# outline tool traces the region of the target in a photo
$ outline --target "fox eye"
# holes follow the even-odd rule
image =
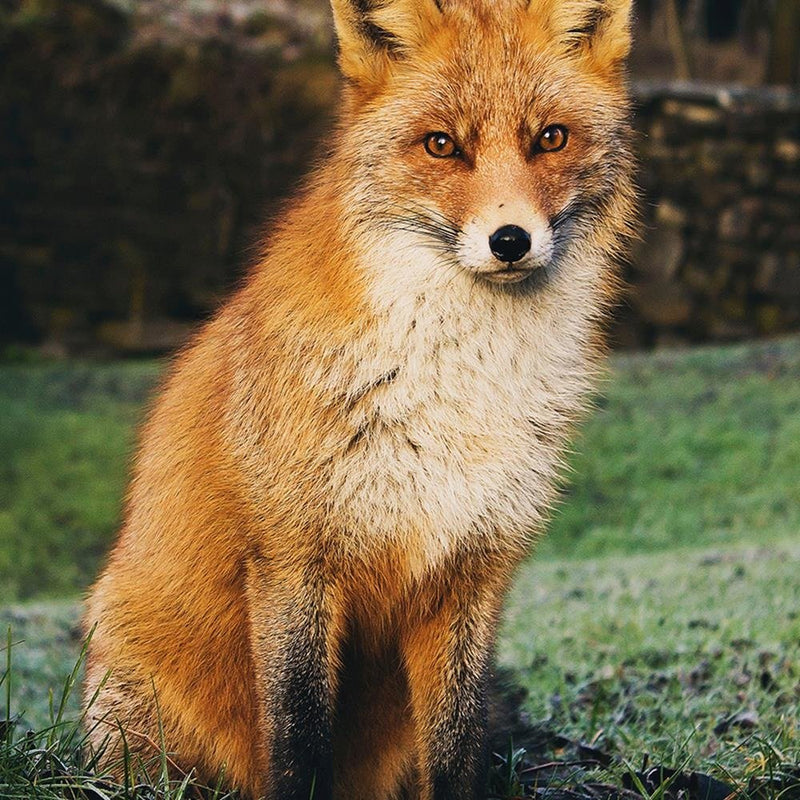
[[[561,150],[566,146],[568,139],[568,132],[567,128],[561,125],[550,125],[541,133],[536,143],[535,149],[539,151],[548,152],[555,152]]]
[[[460,151],[454,141],[448,134],[441,132],[434,132],[426,135],[424,142],[425,148],[428,154],[436,158],[447,158],[460,155]]]

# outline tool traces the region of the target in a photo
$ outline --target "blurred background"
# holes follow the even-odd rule
[[[614,318],[611,369],[572,451],[562,501],[532,564],[524,566],[509,604],[499,656],[531,692],[525,705],[535,720],[641,763],[643,752],[671,764],[701,763],[759,793],[758,780],[775,781],[776,763],[788,759],[800,787],[800,330],[800,0],[638,0],[632,75],[644,222],[625,273],[631,290]],[[136,431],[168,357],[239,281],[272,212],[318,156],[337,101],[329,0],[0,0],[0,630],[9,625],[25,645],[15,649],[14,701],[30,725],[48,725],[47,693],[71,668],[80,646],[79,598],[96,575],[117,529]]]
[[[338,95],[328,0],[0,0],[0,351],[10,357],[25,344],[49,355],[162,353],[180,344],[195,321],[207,316],[243,272],[251,246],[269,212],[307,170],[328,125]],[[642,242],[637,243],[628,276],[633,290],[618,316],[613,338],[620,348],[774,335],[800,327],[800,6],[797,0],[639,0],[632,67],[645,213]]]

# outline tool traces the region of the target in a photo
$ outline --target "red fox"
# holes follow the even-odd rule
[[[95,744],[111,736],[110,754],[126,745],[146,759],[163,738],[173,764],[213,782],[220,773],[247,798],[289,800],[478,800],[484,790],[486,689],[501,606],[513,572],[541,531],[555,496],[561,458],[603,352],[602,318],[615,293],[615,264],[629,236],[635,200],[625,63],[629,47],[630,0],[332,0],[344,82],[341,117],[328,154],[276,223],[248,279],[178,358],[143,432],[119,539],[88,601],[85,629],[92,629],[85,692],[93,720]]]

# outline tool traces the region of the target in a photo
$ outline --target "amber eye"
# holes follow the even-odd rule
[[[566,146],[568,138],[568,131],[563,125],[551,125],[544,130],[539,137],[536,144],[536,149],[540,151],[549,152],[554,152],[562,149]]]
[[[424,143],[426,151],[432,156],[438,158],[445,158],[457,156],[460,152],[453,139],[445,133],[441,132],[436,132],[428,134],[425,138]]]

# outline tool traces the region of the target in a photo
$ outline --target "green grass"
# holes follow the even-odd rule
[[[134,434],[145,397],[157,379],[158,367],[153,363],[131,362],[109,365],[63,363],[31,366],[7,365],[0,367],[0,578],[0,602],[37,597],[61,597],[81,592],[94,576],[116,528]]]
[[[120,780],[109,775],[105,764],[103,744],[96,750],[89,742],[89,722],[78,709],[77,696],[86,648],[82,645],[66,671],[58,691],[50,691],[45,719],[32,730],[24,716],[17,715],[14,684],[24,673],[16,659],[20,649],[9,628],[4,646],[0,648],[4,663],[0,669],[0,687],[3,699],[0,715],[0,796],[5,800],[147,800],[194,800],[234,800],[235,794],[224,790],[200,785],[193,774],[175,777],[169,769],[170,759],[162,742],[160,752],[146,762],[126,752],[123,761],[124,778]],[[63,611],[68,619],[75,608],[52,609],[63,623]]]
[[[800,532],[800,338],[791,338],[773,342],[617,357],[595,412],[575,444],[571,481],[560,509],[538,555],[590,558],[607,553],[631,553],[666,550],[678,547],[780,539]]]
[[[79,623],[79,605],[73,601],[47,601],[0,608],[0,649],[4,649],[7,631],[11,629],[13,646],[13,674],[7,679],[4,689],[10,688],[14,715],[19,716],[21,728],[40,730],[50,724],[49,697],[51,690],[58,698],[65,679],[70,673],[80,654],[82,636]],[[66,700],[68,716],[73,719],[78,715],[80,700],[77,692],[71,692]],[[4,663],[6,653],[1,653],[0,664]]]
[[[548,719],[564,735],[591,741],[620,756],[649,753],[654,762],[676,766],[685,762],[723,777],[727,773],[744,780],[761,750],[778,751],[788,761],[800,761],[800,536],[788,541],[762,546],[674,550],[669,553],[607,556],[592,561],[555,560],[526,563],[510,598],[499,649],[500,663],[513,668],[530,693],[526,705],[534,719]]]
[[[670,553],[607,556],[596,560],[534,560],[523,567],[509,601],[499,648],[499,663],[512,669],[529,693],[525,704],[531,718],[574,740],[590,742],[619,759],[610,779],[619,780],[625,761],[638,766],[646,752],[652,763],[703,771],[735,785],[743,785],[778,765],[800,763],[800,539],[767,546],[677,550]],[[76,627],[79,605],[65,602],[12,606],[0,613],[0,625],[14,625],[15,653],[13,708],[22,713],[22,726],[44,731],[50,723],[47,688],[53,688],[56,698],[81,649]],[[71,697],[65,706],[67,720],[78,716],[77,698]]]

